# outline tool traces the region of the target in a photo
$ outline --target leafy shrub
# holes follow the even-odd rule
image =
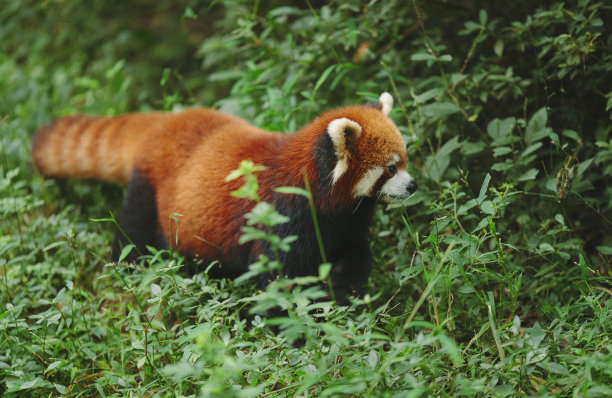
[[[299,3],[192,0],[186,7],[169,2],[74,1],[10,2],[0,8],[0,294],[0,390],[8,396],[31,395],[283,395],[574,395],[597,396],[610,394],[612,210],[612,93],[608,82],[612,67],[612,36],[603,21],[612,20],[607,3],[587,0],[571,3],[515,1],[505,4],[410,1]],[[375,264],[368,295],[348,309],[319,300],[325,293],[310,280],[280,280],[262,292],[241,281],[210,280],[205,271],[186,275],[181,257],[154,252],[146,258],[147,265],[108,264],[110,227],[90,220],[104,218],[120,204],[120,188],[108,183],[42,181],[29,166],[29,139],[36,127],[58,115],[79,112],[115,114],[131,110],[170,109],[196,104],[213,105],[270,130],[295,131],[321,111],[331,107],[374,100],[383,91],[390,91],[398,102],[392,114],[409,148],[409,170],[419,181],[419,191],[405,203],[377,209],[372,241]],[[276,319],[264,311],[281,302],[288,313]]]

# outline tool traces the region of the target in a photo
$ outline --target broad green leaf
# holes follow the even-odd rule
[[[507,146],[502,146],[494,148],[493,153],[494,156],[497,157],[505,155],[510,153],[513,151],[511,147]]]
[[[513,116],[505,119],[495,119],[490,122],[487,127],[487,132],[489,136],[493,139],[492,146],[501,146],[506,145],[514,141],[512,135],[516,124],[516,120]]]
[[[443,145],[436,154],[427,157],[424,168],[425,174],[429,176],[433,180],[437,182],[441,180],[443,174],[450,164],[450,154],[460,147],[459,141],[459,137],[454,137]]]
[[[597,250],[603,254],[608,255],[612,255],[612,246],[596,246]]]
[[[517,181],[526,181],[535,179],[539,172],[539,170],[533,168],[524,173],[519,177],[518,176]]]
[[[424,103],[433,98],[440,96],[444,93],[444,89],[440,88],[435,88],[427,91],[414,97],[415,102],[420,104]]]
[[[541,366],[550,372],[557,374],[559,374],[564,375],[569,373],[568,369],[564,366],[560,364],[553,362],[548,362],[541,365]]]
[[[535,349],[537,349],[542,341],[546,336],[546,331],[540,325],[537,320],[533,327],[525,330],[526,334],[527,340],[531,346]]]
[[[34,379],[23,383],[20,388],[22,390],[30,389],[34,387],[38,382],[40,380],[38,377]]]
[[[577,132],[573,130],[564,130],[561,134],[565,137],[567,137],[577,142],[578,142],[582,139],[581,138]]]
[[[480,153],[486,148],[486,144],[483,142],[478,141],[476,142],[470,142],[466,140],[460,143],[461,147],[460,146],[461,153],[462,155],[467,156],[475,155]]]
[[[495,163],[491,166],[491,169],[495,171],[505,171],[514,167],[514,165],[511,161],[507,160],[507,161]]]
[[[460,108],[455,104],[451,102],[439,101],[441,102],[436,102],[422,106],[420,110],[424,117],[431,119],[435,119],[444,118],[460,111]]]
[[[589,167],[591,164],[595,159],[596,158],[590,158],[578,164],[577,171],[577,176],[582,176]]]
[[[548,135],[551,130],[546,128],[547,120],[547,114],[546,107],[543,107],[536,111],[532,117],[529,121],[525,133],[526,142],[531,143],[537,141],[542,138]]]
[[[61,361],[55,361],[49,365],[46,369],[44,373],[48,373],[51,370],[55,368],[61,364],[63,362]]]

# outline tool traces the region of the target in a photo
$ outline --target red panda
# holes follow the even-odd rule
[[[332,264],[332,282],[338,301],[344,301],[349,293],[361,294],[370,272],[371,262],[368,239],[368,228],[376,202],[392,202],[404,200],[416,190],[416,183],[406,170],[407,157],[405,144],[396,126],[389,117],[393,102],[391,94],[383,93],[375,105],[348,106],[326,112],[296,133],[289,135],[261,130],[238,118],[207,108],[188,109],[178,113],[136,113],[113,117],[101,117],[81,115],[60,118],[39,129],[32,140],[32,158],[42,176],[87,178],[127,182],[127,190],[118,223],[140,252],[146,252],[146,245],[161,248],[172,247],[188,257],[220,262],[214,276],[235,277],[247,271],[248,266],[271,249],[263,242],[239,244],[245,214],[254,207],[254,202],[229,195],[243,183],[238,180],[226,181],[226,177],[246,158],[266,168],[257,173],[260,199],[275,205],[277,211],[289,217],[290,221],[275,228],[274,232],[282,237],[297,235],[288,253],[281,253],[284,274],[290,277],[317,274],[321,259],[308,200],[302,196],[278,193],[274,188],[288,186],[305,187],[304,174],[309,182],[327,260]],[[117,233],[113,250],[114,259],[127,242],[122,233]],[[175,213],[180,214],[178,226],[170,218]]]

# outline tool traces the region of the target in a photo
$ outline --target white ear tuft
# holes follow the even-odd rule
[[[330,137],[336,149],[336,152],[345,150],[347,134],[352,134],[352,137],[356,139],[361,135],[362,130],[361,126],[357,123],[347,118],[341,118],[333,120],[329,124],[327,130]]]
[[[327,128],[327,132],[334,146],[334,150],[337,160],[337,162],[333,172],[332,184],[335,184],[338,180],[348,169],[348,160],[350,156],[350,151],[346,142],[352,142],[360,137],[362,130],[361,126],[357,123],[347,118],[339,118],[330,122]]]
[[[382,112],[387,116],[389,115],[392,109],[394,101],[392,96],[388,92],[384,92],[380,95],[379,99],[379,103],[381,106]]]

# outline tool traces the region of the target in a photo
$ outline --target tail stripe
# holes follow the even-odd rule
[[[121,141],[123,127],[129,120],[125,117],[120,117],[105,127],[103,135],[99,141],[99,158],[97,159],[99,167],[99,172],[106,180],[116,180],[127,181],[129,178],[129,170],[132,164],[124,165],[121,149],[123,149]]]
[[[66,127],[63,135],[55,134],[56,140],[62,141],[55,146],[57,153],[57,160],[59,167],[64,173],[76,170],[78,169],[78,160],[79,156],[78,149],[80,142],[86,138],[86,128],[96,119],[91,116],[82,116],[75,120],[71,120]]]
[[[91,123],[81,135],[81,139],[77,145],[75,153],[75,157],[77,160],[77,169],[80,175],[84,178],[94,178],[98,176],[97,166],[99,161],[98,146],[100,138],[106,128],[112,119],[106,118],[98,118]]]

